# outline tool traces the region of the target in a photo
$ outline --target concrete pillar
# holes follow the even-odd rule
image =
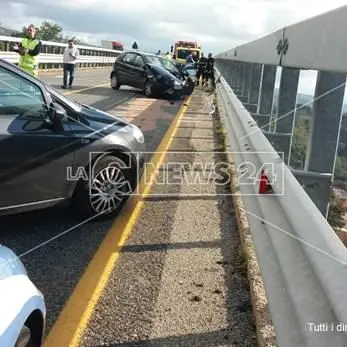
[[[259,106],[259,113],[262,114],[266,114],[270,115],[271,113],[272,108],[274,91],[275,87],[275,82],[276,76],[277,66],[269,65],[264,65],[262,79],[260,95]]]
[[[252,75],[251,83],[250,87],[249,104],[253,104],[258,106],[259,97],[260,85],[262,66],[261,64],[253,64]]]
[[[237,84],[236,82],[237,80],[237,66],[238,66],[236,61],[232,61],[232,65],[231,66],[232,68],[231,83],[232,88],[235,89]]]
[[[227,68],[227,81],[230,87],[231,85],[232,87],[232,83],[233,67],[233,61],[229,60],[227,64],[228,65]]]
[[[299,69],[282,68],[281,80],[280,83],[278,103],[278,108],[276,120],[276,132],[283,133],[292,133],[294,122],[295,112],[297,93],[300,71]]]
[[[246,81],[247,70],[247,66],[246,63],[242,62],[241,65],[241,77],[240,75],[241,82],[239,86],[239,89],[242,95],[243,95],[243,91],[245,87]]]
[[[305,165],[305,170],[323,173],[334,173],[336,154],[338,145],[344,95],[345,91],[346,74],[340,73],[318,71],[314,100],[308,147]]]

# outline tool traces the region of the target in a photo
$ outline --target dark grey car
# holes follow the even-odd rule
[[[110,75],[110,81],[112,89],[118,89],[123,85],[125,85],[143,90],[147,97],[170,96],[178,97],[182,96],[184,87],[183,81],[172,74],[166,69],[162,65],[159,59],[155,54],[136,51],[129,51],[123,53],[118,56],[114,64],[113,69]]]
[[[145,148],[143,133],[139,128],[121,119],[86,105],[81,105],[68,99],[49,85],[31,76],[14,65],[0,59],[0,215],[42,208],[69,201],[86,216],[113,216],[120,210],[129,195],[135,189],[142,167]]]

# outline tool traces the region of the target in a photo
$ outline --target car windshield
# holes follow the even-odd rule
[[[186,49],[178,49],[177,52],[177,58],[179,59],[183,59],[185,60],[188,56],[190,53],[191,52],[195,52],[195,59],[199,58],[199,52],[198,50],[190,49],[192,50]]]
[[[162,67],[167,70],[176,72],[180,72],[179,71],[175,65],[169,60],[165,58],[159,56],[153,55],[145,55],[145,58],[147,63],[156,65]]]
[[[146,61],[146,62],[150,64],[154,64],[159,66],[163,66],[162,65],[158,56],[154,55],[146,55],[144,56]]]
[[[179,49],[177,52],[177,58],[180,59],[186,59],[190,52],[188,49]]]
[[[173,63],[169,60],[165,58],[160,57],[159,60],[162,66],[166,69],[172,71],[179,72],[179,71],[175,65],[174,63]]]

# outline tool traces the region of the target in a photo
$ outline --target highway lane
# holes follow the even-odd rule
[[[74,215],[73,211],[65,208],[54,208],[51,209],[27,213],[20,216],[8,216],[0,218],[0,242],[14,250],[21,258],[25,265],[31,278],[44,294],[47,305],[47,333],[55,320],[60,311],[98,247],[106,235],[113,221],[101,222],[90,222],[86,224]],[[77,101],[126,118],[143,129],[149,151],[155,151],[163,135],[180,108],[182,101],[172,102],[164,100],[146,99],[141,92],[128,88],[117,91],[111,89],[108,82],[109,69],[86,72],[78,71],[75,80],[74,90],[61,91],[68,93],[68,97]],[[53,74],[49,75],[40,75],[43,80],[58,88],[61,84],[61,74]]]

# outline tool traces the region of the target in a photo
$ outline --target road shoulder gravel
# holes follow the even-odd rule
[[[256,330],[252,314],[252,306],[245,258],[240,240],[228,175],[218,166],[225,161],[222,143],[216,130],[219,121],[209,113],[210,93],[197,89],[194,93],[170,147],[150,195],[146,197],[143,212],[123,250],[116,267],[105,289],[81,342],[81,346],[207,346],[241,346],[248,347],[257,346]]]

